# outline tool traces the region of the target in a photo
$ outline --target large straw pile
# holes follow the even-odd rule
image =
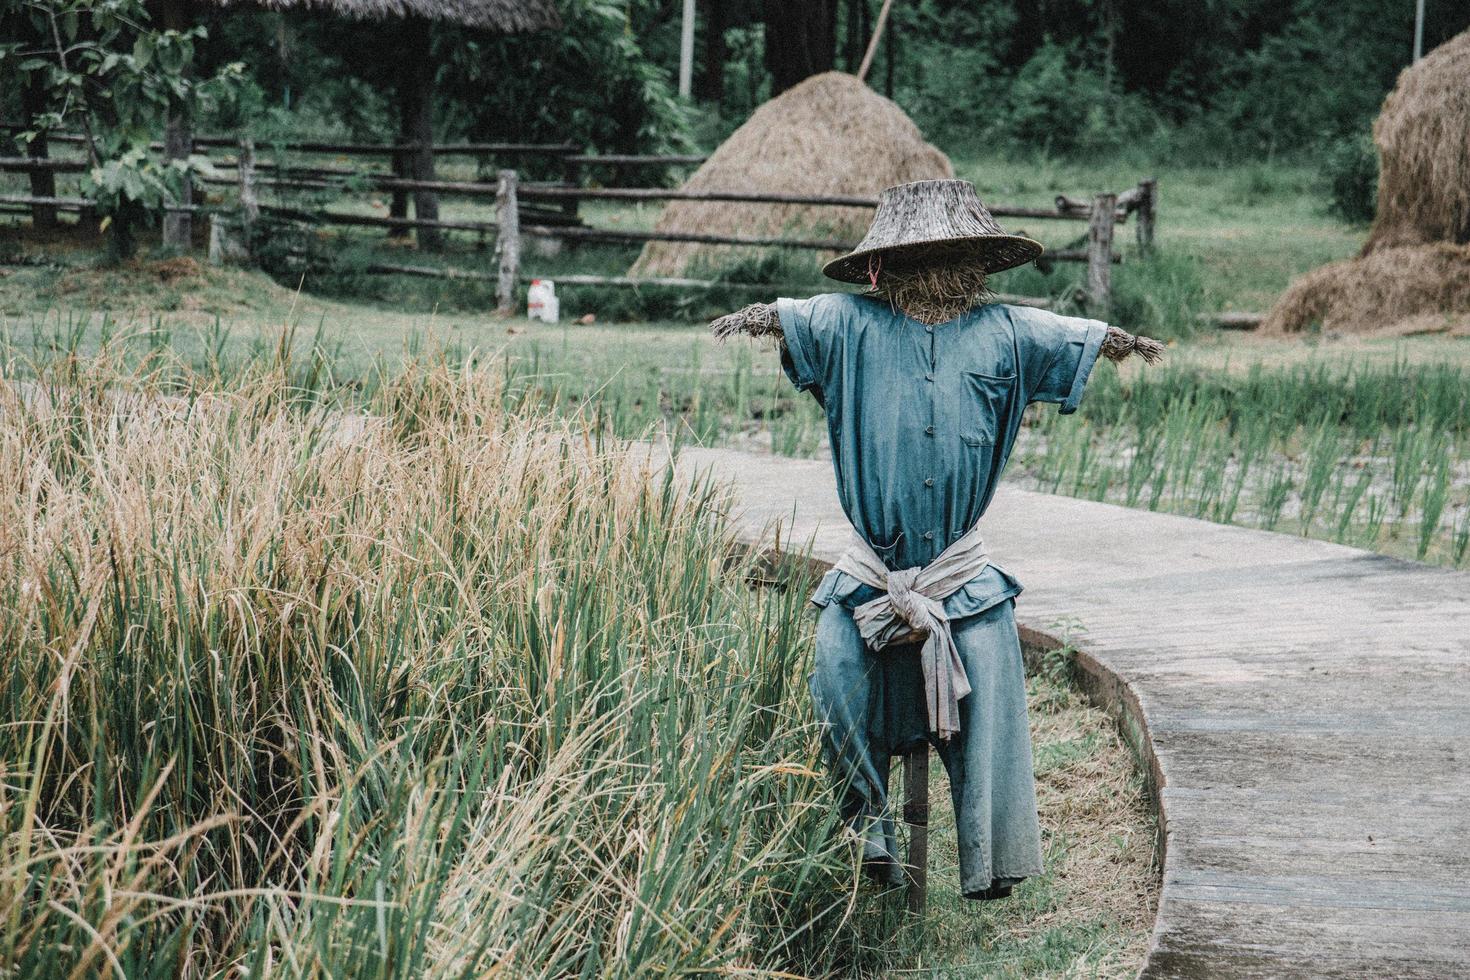
[[[1326,265],[1294,281],[1270,312],[1261,330],[1268,332],[1297,332],[1319,324],[1323,330],[1360,333],[1470,332],[1470,159],[1470,31],[1452,39],[1401,73],[1396,88],[1387,98],[1373,129],[1381,163],[1376,218],[1360,258]]]
[[[1363,257],[1325,265],[1295,280],[1272,309],[1261,328],[1262,332],[1298,332],[1318,323],[1324,331],[1362,334],[1397,335],[1433,332],[1470,333],[1470,245],[1443,243],[1383,248]]]
[[[915,180],[954,176],[948,157],[926,142],[918,129],[896,104],[878,95],[851,75],[831,72],[811,77],[759,108],[691,177],[684,189],[811,195],[876,196],[885,186]],[[656,226],[659,231],[749,236],[793,235],[857,242],[871,219],[871,209],[742,203],[674,201],[665,209]],[[742,246],[649,242],[630,271],[633,276],[685,275],[702,267],[716,269],[754,251]]]
[[[1395,90],[1387,97],[1373,129],[1381,163],[1376,219],[1363,253],[1367,254],[1383,248],[1440,241],[1470,242],[1470,30],[1453,38],[1401,73]]]

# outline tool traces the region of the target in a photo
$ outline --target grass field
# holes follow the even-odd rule
[[[728,542],[718,493],[681,486],[601,440],[587,421],[556,414],[494,363],[478,369],[434,356],[341,384],[329,354],[291,345],[191,367],[165,346],[138,352],[107,342],[96,356],[57,346],[25,364],[10,350],[0,397],[0,537],[0,650],[6,658],[0,818],[1,965],[18,976],[248,973],[253,976],[648,975],[724,972],[886,976],[909,968],[971,975],[1126,974],[1137,966],[1153,903],[1152,828],[1138,778],[1106,718],[1082,705],[1065,683],[1066,654],[1053,655],[1030,687],[1049,871],[1005,903],[965,909],[942,872],[927,927],[901,920],[898,897],[861,888],[820,767],[804,691],[813,627],[802,609],[812,584],[793,567],[771,578]],[[899,921],[893,942],[872,943],[875,925]],[[935,863],[954,862],[941,824]]]
[[[118,269],[97,266],[94,244],[67,234],[51,241],[0,239],[0,371],[82,392],[67,423],[12,403],[0,415],[18,510],[0,528],[33,528],[0,571],[11,672],[8,739],[5,880],[14,914],[0,956],[41,971],[112,957],[143,977],[156,956],[198,955],[221,970],[250,956],[364,976],[477,962],[476,956],[597,973],[653,964],[885,976],[1128,975],[1143,954],[1153,899],[1149,817],[1126,753],[1104,720],[1074,698],[1055,667],[1032,679],[1031,701],[1048,872],[1007,902],[978,908],[954,896],[948,831],[939,824],[932,914],[922,930],[855,885],[847,852],[835,841],[799,681],[810,641],[799,581],[751,590],[751,568],[728,555],[712,499],[681,500],[617,470],[599,437],[648,435],[811,456],[827,451],[820,410],[789,387],[769,350],[708,340],[694,305],[669,296],[567,291],[559,326],[492,318],[481,287],[339,273],[297,289],[255,273],[154,256]],[[1161,173],[1160,257],[1118,268],[1118,322],[1172,340],[1164,366],[1100,365],[1078,415],[1033,412],[1007,477],[1022,486],[1320,537],[1453,566],[1470,560],[1470,340],[1249,337],[1200,330],[1200,311],[1265,308],[1292,275],[1354,251],[1362,233],[1323,216],[1310,171],[1280,166]],[[959,164],[987,198],[1024,204],[1133,183],[1142,173],[1122,164],[1008,166],[982,161]],[[113,427],[104,391],[120,386],[210,409]],[[366,407],[390,422],[365,442],[336,443],[323,412]],[[999,289],[1069,299],[1079,269],[1004,276]],[[546,270],[623,271],[632,254],[606,248],[546,259]],[[818,290],[812,273],[777,263],[761,273]],[[328,242],[359,256],[391,251],[377,241]],[[1082,227],[1025,228],[1057,246]],[[489,262],[467,244],[432,262]],[[537,534],[589,560],[555,562]],[[448,365],[477,361],[469,374],[424,359],[442,347]],[[652,209],[604,216],[646,226]],[[713,308],[745,301],[733,292],[701,299]],[[495,746],[493,759],[456,751],[464,744]],[[494,806],[470,806],[492,784]]]
[[[1084,165],[1041,158],[1028,161],[985,159],[955,161],[958,175],[974,181],[984,201],[1047,207],[1058,192],[1085,197],[1102,190],[1123,191],[1146,175],[1159,178],[1158,261],[1139,262],[1131,225],[1119,227],[1117,243],[1127,261],[1116,270],[1119,322],[1174,337],[1193,332],[1192,314],[1220,309],[1265,310],[1291,277],[1355,251],[1362,232],[1327,216],[1319,174],[1307,167],[1280,163],[1228,168],[1171,168],[1152,173],[1133,163],[1101,161]],[[493,283],[451,282],[362,275],[353,271],[369,260],[490,270],[495,260],[486,243],[470,233],[451,237],[446,255],[426,256],[387,241],[380,233],[338,231],[311,237],[307,244],[335,269],[312,275],[307,291],[319,297],[348,299],[356,306],[366,299],[394,312],[475,312],[494,307]],[[697,320],[742,302],[762,298],[761,290],[723,289],[704,297],[650,288],[637,291],[583,287],[564,289],[563,312],[574,318],[591,312],[603,321]],[[569,271],[623,274],[637,251],[626,247],[580,247],[554,257],[540,257],[530,248],[523,260],[527,273],[550,276]],[[775,262],[744,263],[729,272],[731,278],[786,284],[805,292],[823,288],[814,252],[791,252]],[[998,288],[1011,293],[1057,297],[1065,304],[1081,279],[1082,266],[1062,264],[1051,276],[1026,268],[997,279]],[[657,205],[586,203],[582,217],[596,227],[644,229],[659,215]],[[1012,224],[1052,247],[1064,246],[1085,232],[1085,222],[1035,221]],[[0,250],[53,257],[74,251],[86,258],[97,246],[85,240],[70,246],[64,236],[45,243],[0,241]],[[124,289],[66,305],[136,314],[146,294]],[[224,294],[206,304],[232,320],[260,311],[260,298]],[[451,218],[488,219],[494,217],[482,202],[446,199],[443,212]],[[192,302],[187,291],[151,290],[150,310]],[[320,199],[336,210],[374,213],[374,198]],[[318,199],[289,197],[265,202],[300,207]],[[446,177],[474,177],[473,169],[449,167]],[[296,279],[284,273],[281,280],[294,287]],[[0,175],[0,182],[23,178]]]

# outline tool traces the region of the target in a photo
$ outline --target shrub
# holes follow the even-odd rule
[[[1329,201],[1328,211],[1348,221],[1359,224],[1368,224],[1375,217],[1378,179],[1378,159],[1376,149],[1370,136],[1364,135],[1341,139],[1329,145],[1324,153],[1321,175]]]
[[[1087,63],[1077,45],[1066,46],[1045,42],[1017,73],[1000,105],[993,129],[999,136],[1029,148],[1068,155],[1119,148],[1157,128],[1157,117],[1141,98],[1125,94],[1103,74]]]

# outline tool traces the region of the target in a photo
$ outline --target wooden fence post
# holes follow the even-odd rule
[[[497,312],[505,317],[515,312],[516,288],[520,263],[520,239],[517,194],[518,177],[516,170],[499,170],[496,197],[497,207],[497,243],[496,252],[498,259],[497,300]]]
[[[910,912],[923,914],[927,898],[927,865],[929,805],[929,746],[926,740],[903,754],[905,798],[903,818],[908,827],[909,838],[907,871],[909,879],[907,891],[907,906]]]
[[[577,149],[569,145],[567,151],[562,158],[563,182],[574,187],[582,186],[583,166],[572,158],[578,153]],[[580,199],[576,197],[566,197],[562,203],[562,212],[575,223],[578,218]]]
[[[254,227],[259,217],[259,205],[255,180],[255,152],[253,140],[247,137],[239,141],[237,170],[239,183],[239,197],[243,243],[247,253],[251,252]]]
[[[1141,198],[1137,211],[1137,222],[1136,229],[1137,241],[1141,251],[1147,253],[1153,250],[1157,201],[1157,178],[1149,177],[1139,182]]]
[[[1112,247],[1117,195],[1113,193],[1101,193],[1094,197],[1089,221],[1087,251],[1088,257],[1087,292],[1091,312],[1106,313],[1110,302]]]

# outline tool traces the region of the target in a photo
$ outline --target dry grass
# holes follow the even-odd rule
[[[956,261],[884,270],[878,274],[874,295],[887,301],[891,307],[921,322],[933,325],[953,319],[991,298],[986,272],[972,261]]]
[[[1161,885],[1155,852],[1156,820],[1135,760],[1106,713],[1089,705],[1068,681],[1068,650],[1058,650],[1042,655],[1042,668],[1028,680],[1028,709],[1035,754],[1038,808],[1045,852],[1045,874],[1022,883],[1008,900],[977,902],[961,898],[955,858],[954,825],[943,768],[935,758],[931,770],[932,825],[930,899],[924,922],[894,921],[869,911],[860,918],[858,936],[866,935],[871,946],[858,954],[847,973],[861,978],[1075,976],[1121,978],[1136,976],[1147,952]],[[876,938],[897,930],[896,941]]]
[[[1386,336],[1402,336],[1429,332],[1470,336],[1470,245],[1436,244],[1377,249],[1363,257],[1330,264],[1296,279],[1269,313],[1259,332],[1266,334],[1297,333],[1318,325],[1324,332]]]
[[[65,355],[35,368],[39,383],[0,383],[0,664],[4,670],[0,816],[0,973],[31,976],[460,976],[500,971],[518,977],[788,968],[806,961],[819,932],[836,926],[848,898],[833,876],[847,871],[801,698],[803,587],[752,592],[723,532],[717,497],[678,486],[516,398],[494,372],[430,361],[373,381],[364,416],[331,407],[318,355],[255,366],[226,383],[159,360],[139,371]]]
[[[293,357],[288,342],[231,370],[187,367],[156,348],[134,369],[114,361],[113,339],[97,359],[64,350],[26,370],[38,381],[0,381],[0,529],[0,708],[13,723],[0,729],[0,909],[0,972],[31,976],[267,976],[652,975],[784,971],[826,976],[865,935],[866,910],[893,904],[856,893],[853,857],[841,843],[805,700],[812,629],[800,576],[751,590],[756,559],[733,553],[717,494],[683,489],[580,424],[553,420],[497,372],[435,358],[363,379],[358,412],[343,408],[321,351]],[[1005,904],[993,937],[1037,948],[1036,962],[1110,963],[1130,946],[1116,908],[1097,920],[1092,881],[1114,858],[1114,818],[1099,810],[1130,778],[1125,755],[1098,762],[1107,722],[1070,702],[1071,723],[1051,723],[1062,692],[1038,703],[1039,772],[1051,874]],[[948,921],[964,963],[991,962],[972,948],[974,904]]]
[[[1448,41],[1401,73],[1396,88],[1386,99],[1373,129],[1380,156],[1380,175],[1376,218],[1364,250],[1365,255],[1389,248],[1434,242],[1470,243],[1470,108],[1470,31]]]
[[[1142,963],[1157,908],[1161,882],[1156,861],[1155,818],[1133,755],[1106,714],[1084,702],[1074,691],[1054,683],[1033,691],[1032,737],[1039,746],[1058,746],[1055,752],[1038,752],[1037,782],[1039,815],[1049,845],[1058,851],[1053,871],[1062,895],[1055,909],[1027,925],[1037,931],[1065,921],[1112,920],[1126,938],[1110,958],[1112,969],[1098,972],[1130,977]],[[1063,750],[1075,745],[1076,753]]]
[[[920,179],[953,177],[953,168],[944,154],[929,144],[900,108],[848,74],[830,72],[809,78],[761,107],[691,176],[684,189],[838,196],[876,196],[886,186]],[[857,242],[871,219],[870,209],[739,203],[675,201],[667,205],[656,226],[658,230],[729,235],[773,236],[795,232]],[[650,242],[629,271],[634,276],[683,275],[700,266],[718,268],[751,251],[742,247]]]

